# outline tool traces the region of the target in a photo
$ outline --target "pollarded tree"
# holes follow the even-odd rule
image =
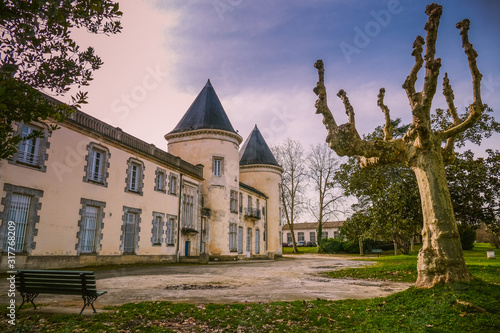
[[[385,115],[384,139],[371,141],[361,139],[355,126],[354,110],[344,90],[340,90],[338,95],[343,102],[349,120],[347,124],[338,125],[328,107],[326,89],[324,83],[324,65],[320,59],[315,64],[320,78],[314,91],[318,97],[316,104],[316,113],[323,114],[323,121],[328,131],[327,143],[340,155],[358,156],[363,167],[395,163],[403,163],[411,167],[416,176],[422,204],[423,222],[423,245],[418,256],[418,278],[416,283],[417,287],[430,287],[439,282],[450,283],[457,281],[471,281],[472,276],[466,268],[445,174],[445,163],[453,159],[455,138],[461,133],[472,126],[481,116],[485,108],[481,100],[480,83],[482,76],[478,69],[476,61],[477,54],[469,40],[468,33],[470,22],[466,19],[457,24],[462,38],[462,45],[466,53],[472,77],[473,91],[473,102],[470,106],[467,118],[461,120],[454,105],[454,98],[447,74],[444,75],[443,90],[453,122],[450,127],[439,131],[433,131],[431,125],[431,107],[437,88],[441,64],[441,58],[435,58],[437,33],[443,7],[434,3],[426,7],[426,13],[429,17],[425,27],[427,33],[426,40],[418,35],[413,45],[414,66],[403,85],[408,97],[413,119],[409,129],[402,138],[392,139],[389,107],[384,104],[385,88],[380,89],[377,103]],[[425,77],[422,91],[416,91],[417,74],[425,63]],[[422,57],[424,43],[427,47]],[[443,142],[447,143],[442,147]]]

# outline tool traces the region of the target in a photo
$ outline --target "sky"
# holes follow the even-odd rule
[[[173,129],[206,83],[210,79],[233,126],[245,140],[256,124],[269,145],[275,145],[288,137],[300,141],[306,149],[311,145],[324,142],[327,134],[320,115],[315,114],[313,89],[317,81],[317,71],[313,66],[317,59],[324,59],[329,106],[338,124],[348,122],[343,106],[336,94],[341,88],[346,91],[355,110],[357,128],[361,135],[371,133],[375,127],[384,124],[384,115],[376,105],[379,88],[386,87],[385,103],[390,107],[392,119],[402,118],[403,123],[411,123],[411,112],[405,91],[401,87],[414,64],[412,45],[417,35],[425,36],[424,26],[427,20],[424,7],[431,1],[402,0],[187,0],[121,0],[123,31],[117,35],[107,36],[76,32],[74,37],[81,46],[93,46],[105,64],[95,74],[89,88],[89,104],[83,106],[82,110],[141,139],[167,150],[164,135]],[[455,24],[466,17],[471,20],[470,39],[479,55],[478,66],[483,75],[482,88],[483,101],[495,110],[493,116],[500,121],[500,0],[442,0],[443,10],[438,36],[436,56],[442,58],[441,79],[447,71],[455,94],[455,103],[461,114],[472,101],[471,75]],[[480,154],[487,148],[499,149],[500,135],[496,135],[473,150]],[[447,108],[439,84],[432,108]],[[421,90],[423,71],[417,82],[417,90]]]

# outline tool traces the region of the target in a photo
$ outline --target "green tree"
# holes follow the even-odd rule
[[[48,1],[30,0],[32,1],[3,1],[0,6],[0,158],[8,158],[14,154],[20,141],[43,135],[41,132],[35,132],[28,137],[21,138],[21,134],[14,134],[13,122],[33,122],[50,119],[59,122],[64,120],[74,109],[70,106],[59,103],[47,95],[62,95],[75,86],[79,88],[88,85],[92,78],[93,72],[101,67],[102,62],[91,46],[83,51],[71,37],[71,32],[77,29],[86,29],[89,33],[110,35],[121,31],[121,25],[118,19],[122,14],[117,3],[109,0],[70,0]],[[76,107],[86,102],[87,94],[79,91],[72,99],[72,106]],[[50,130],[56,129],[57,125],[51,125]]]

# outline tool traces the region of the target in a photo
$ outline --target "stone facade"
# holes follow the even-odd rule
[[[0,160],[0,246],[2,250],[0,269],[9,270],[9,251],[15,258],[15,268],[49,269],[95,265],[176,262],[186,259],[206,261],[209,257],[214,260],[271,257],[281,254],[280,238],[281,228],[280,217],[279,186],[282,169],[276,165],[239,165],[242,137],[233,130],[202,128],[167,134],[169,153],[78,110],[55,131],[41,139],[24,141],[18,152],[11,160]],[[22,133],[49,128],[45,122],[33,124],[14,123],[15,130]]]

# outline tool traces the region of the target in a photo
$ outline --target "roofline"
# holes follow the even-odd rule
[[[174,133],[170,132],[164,135],[164,138],[168,141],[172,139],[192,136],[202,134],[217,134],[227,136],[235,140],[239,146],[243,140],[243,139],[239,134],[232,132],[224,130],[218,129],[198,129],[196,130],[187,131],[181,132],[176,132]]]
[[[240,163],[240,172],[243,168],[244,169],[261,168],[274,169],[274,171],[278,171],[280,175],[284,172],[284,170],[281,166],[272,164],[247,164],[241,165]]]
[[[304,222],[300,223],[294,223],[294,230],[302,230],[313,229],[317,229],[318,225],[318,222]],[[323,228],[328,227],[338,227],[338,228],[342,227],[345,222],[346,221],[326,221],[328,222],[323,222]],[[288,224],[283,225],[283,230],[290,230],[290,228]],[[327,225],[329,224],[336,224],[334,225]]]
[[[240,187],[259,195],[265,197],[267,200],[268,198],[268,196],[262,192],[248,185],[241,182],[239,182],[239,185]]]

